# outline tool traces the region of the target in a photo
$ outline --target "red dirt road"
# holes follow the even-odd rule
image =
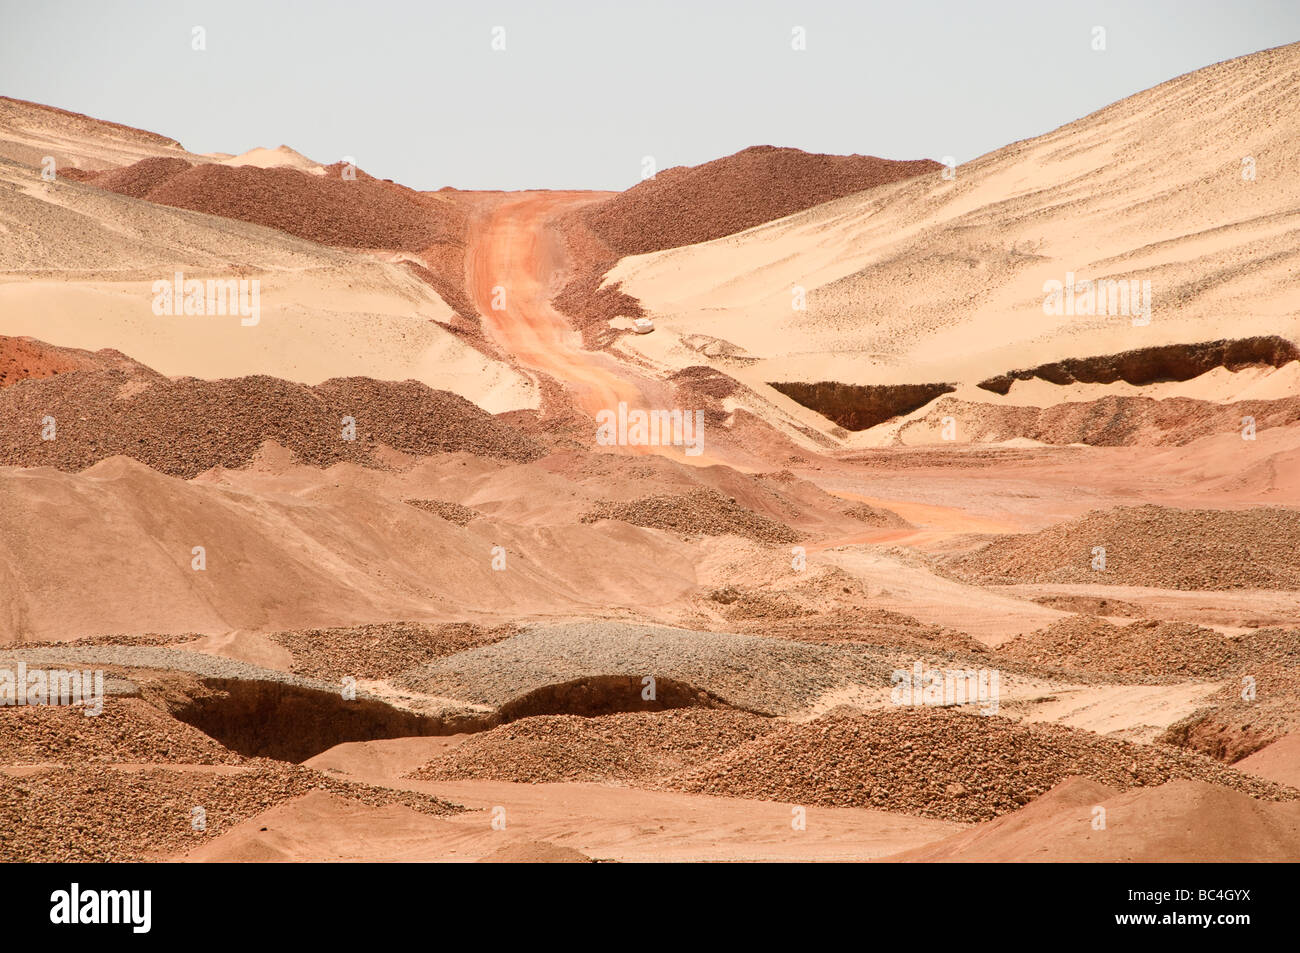
[[[500,201],[488,207],[471,223],[469,250],[466,257],[467,286],[492,341],[527,368],[549,374],[571,390],[578,405],[593,416],[601,409],[615,409],[621,400],[634,407],[643,405],[642,389],[610,356],[582,349],[580,336],[550,303],[569,276],[562,238],[551,222],[562,213],[606,197],[605,193],[579,192],[506,193]]]

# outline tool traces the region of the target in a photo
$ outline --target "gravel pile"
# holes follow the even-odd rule
[[[781,617],[759,614],[743,620],[738,618],[735,624],[739,631],[772,638],[781,638],[813,643],[860,643],[872,646],[899,648],[912,648],[919,651],[960,653],[967,655],[980,655],[987,652],[986,648],[966,634],[952,629],[926,623],[904,614],[882,609],[840,609],[813,615]]]
[[[1215,631],[1184,622],[1141,620],[1120,627],[1098,617],[1074,616],[1057,621],[1044,629],[1020,635],[997,649],[998,657],[1045,667],[1121,676],[1142,681],[1152,679],[1212,679],[1221,676],[1237,659],[1236,645]]]
[[[594,676],[619,675],[672,679],[708,692],[731,705],[763,714],[783,714],[804,708],[830,690],[853,684],[887,687],[892,670],[912,664],[910,655],[905,661],[855,645],[824,646],[751,636],[614,622],[578,622],[532,627],[511,638],[439,660],[402,674],[394,683],[414,691],[495,707],[539,688]]]
[[[812,154],[789,148],[756,146],[698,166],[669,168],[582,213],[591,229],[621,257],[692,244],[728,235],[852,193],[941,169],[933,160],[896,161],[861,155],[840,156]]]
[[[585,781],[592,782],[633,782],[666,777],[717,757],[772,730],[772,720],[744,712],[682,709],[652,713],[628,713],[586,718],[568,715],[530,717],[473,736],[408,776],[426,780],[497,780],[528,783]]]
[[[393,622],[339,628],[304,630],[277,633],[271,637],[294,653],[293,672],[335,684],[344,676],[368,679],[386,679],[431,661],[508,638],[518,631],[512,624],[486,628],[469,623],[430,624],[407,622]]]
[[[456,394],[435,390],[415,381],[384,382],[361,378],[332,379],[313,387],[264,376],[209,381],[186,378],[170,380],[149,371],[75,371],[0,390],[0,464],[25,467],[48,466],[76,472],[112,455],[127,455],[159,471],[187,479],[213,467],[239,468],[247,465],[266,440],[279,441],[305,463],[323,467],[344,461],[373,466],[372,454],[379,443],[415,455],[460,451],[521,462],[537,458],[543,452],[533,440]],[[41,440],[41,422],[46,415],[56,418],[56,440]],[[343,417],[356,419],[356,440],[343,440]]]
[[[178,158],[148,158],[129,166],[81,177],[82,181],[126,196],[270,227],[322,244],[358,248],[379,248],[418,251],[441,242],[462,239],[464,220],[453,215],[451,203],[432,204],[426,196],[357,170],[354,181],[341,178],[342,164],[327,167],[323,177],[287,167],[271,168],[188,163]]]
[[[476,510],[454,502],[429,499],[405,499],[404,503],[434,514],[445,520],[460,526],[464,526],[474,519],[483,515]]]
[[[585,346],[601,348],[619,336],[607,326],[614,317],[636,318],[644,313],[639,301],[621,291],[620,285],[604,286],[604,274],[623,256],[688,245],[727,235],[866,189],[940,169],[933,160],[896,161],[860,156],[834,156],[805,153],[796,149],[759,146],[697,166],[670,168],[609,199],[579,211],[561,222],[570,260],[577,263],[571,278],[554,302],[582,330]]]
[[[802,535],[784,524],[758,514],[738,504],[735,500],[708,488],[699,488],[683,494],[654,496],[628,502],[599,501],[580,520],[587,524],[604,519],[620,520],[634,525],[690,535],[735,535],[761,542],[788,543],[799,541]]]
[[[400,804],[429,815],[458,814],[460,807],[430,796],[338,780],[308,768],[259,762],[249,767],[216,772],[157,768],[135,771],[84,765],[43,771],[18,778],[0,774],[0,862],[116,862],[150,860],[195,847],[263,811],[317,789],[374,806]],[[194,807],[204,808],[206,831],[193,830]]]
[[[1270,801],[1300,798],[1300,792],[1246,776],[1208,758],[1171,748],[1112,740],[1084,731],[1050,724],[1024,725],[1005,718],[942,709],[910,708],[848,714],[834,713],[812,722],[786,725],[665,783],[668,788],[690,792],[828,806],[864,807],[965,822],[979,822],[1016,810],[1067,777],[1080,774],[1119,789],[1163,783],[1174,778],[1190,778],[1224,785]]]
[[[1094,512],[1035,533],[1001,538],[974,552],[957,558],[948,565],[959,575],[978,584],[1053,583],[1082,583],[1144,586],[1179,590],[1300,589],[1300,511],[1273,507],[1238,510],[1186,510],[1147,505]],[[1105,570],[1092,569],[1094,547],[1105,547]]]
[[[1271,628],[1245,634],[1237,640],[1238,658],[1224,679],[1224,686],[1211,697],[1209,704],[1168,729],[1161,740],[1188,748],[1231,764],[1300,728],[1300,629]],[[1247,678],[1252,679],[1254,698],[1243,698]]]
[[[88,718],[80,706],[25,706],[0,708],[0,763],[12,765],[45,763],[82,764],[97,762],[218,764],[243,762],[242,758],[197,729],[175,719],[140,699],[109,697],[100,715]]]

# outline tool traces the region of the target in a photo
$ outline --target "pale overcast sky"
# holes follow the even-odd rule
[[[323,163],[352,155],[364,170],[416,188],[624,188],[640,180],[642,156],[653,155],[658,167],[700,163],[758,143],[902,159],[953,156],[961,163],[1013,141],[1035,136],[1164,80],[1220,60],[1300,40],[1300,0],[1116,0],[1112,2],[1025,0],[890,2],[675,2],[464,2],[197,0],[0,1],[0,92],[140,127],[176,138],[192,152],[237,152],[285,143]],[[1091,49],[1095,26],[1106,29],[1106,51]],[[191,49],[195,26],[206,32],[206,50]],[[791,49],[795,26],[806,32],[806,50]],[[505,50],[492,49],[495,27],[504,27]]]

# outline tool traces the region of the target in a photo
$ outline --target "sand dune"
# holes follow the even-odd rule
[[[648,309],[660,331],[619,345],[670,368],[699,362],[700,354],[681,343],[682,336],[705,335],[733,346],[749,363],[706,358],[761,392],[766,382],[834,380],[851,383],[974,382],[1030,363],[1263,333],[1300,340],[1300,294],[1290,276],[1300,255],[1300,162],[1290,145],[1300,133],[1291,103],[1300,80],[1300,44],[1210,66],[1138,94],[1038,138],[1013,144],[958,168],[951,182],[937,172],[844,198],[727,238],[622,260],[606,277]],[[1067,272],[1077,281],[1110,278],[1151,282],[1151,323],[1134,327],[1130,316],[1046,315],[1044,282],[1067,282]],[[807,291],[807,310],[792,309],[792,288]],[[1242,180],[1242,158],[1254,158],[1255,179]]]
[[[32,170],[0,163],[0,334],[35,336],[53,345],[94,350],[114,347],[166,374],[213,378],[263,373],[314,384],[330,377],[361,375],[388,380],[414,379],[457,392],[493,412],[537,406],[537,389],[530,379],[447,330],[454,312],[432,289],[405,266],[328,248],[255,225],[154,205],[70,182],[44,186]],[[257,324],[246,325],[244,314],[156,315],[156,282],[172,283],[178,271],[187,279],[256,279],[259,283]]]
[[[1024,862],[1258,862],[1292,860],[1300,849],[1300,804],[1260,802],[1242,793],[1201,781],[1181,780],[1123,793],[1083,778],[1071,778],[1018,812],[978,826],[931,845],[888,858],[899,861]],[[1105,809],[1105,830],[1094,829],[1096,807]]]

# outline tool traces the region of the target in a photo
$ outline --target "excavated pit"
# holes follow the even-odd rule
[[[240,755],[300,763],[341,743],[416,736],[441,736],[485,731],[511,721],[539,715],[576,715],[586,717],[629,712],[652,712],[680,708],[734,708],[709,692],[672,679],[656,678],[652,700],[643,696],[648,693],[641,676],[587,676],[539,687],[507,702],[491,712],[463,712],[434,716],[403,710],[371,698],[345,699],[341,693],[268,680],[200,678],[168,693],[162,705],[177,719],[196,728]]]
[[[1276,368],[1300,359],[1300,347],[1277,335],[1188,344],[1155,346],[1107,355],[1069,359],[1043,364],[1033,368],[1013,371],[981,381],[978,387],[1003,395],[1008,394],[1014,382],[1038,378],[1055,384],[1092,383],[1110,384],[1120,381],[1136,386],[1190,380],[1219,367],[1235,372],[1251,366],[1270,366]]]
[[[857,385],[826,381],[815,383],[791,382],[768,382],[771,387],[847,430],[862,431],[899,416],[913,412],[941,395],[955,391],[955,386],[947,383],[882,385]]]
[[[401,737],[447,735],[482,730],[492,726],[489,716],[472,714],[432,717],[402,710],[372,699],[347,700],[338,692],[312,689],[275,681],[203,678],[203,691],[186,693],[184,698],[167,706],[174,717],[202,731],[235,752],[250,757],[263,757],[299,763],[341,743]]]

